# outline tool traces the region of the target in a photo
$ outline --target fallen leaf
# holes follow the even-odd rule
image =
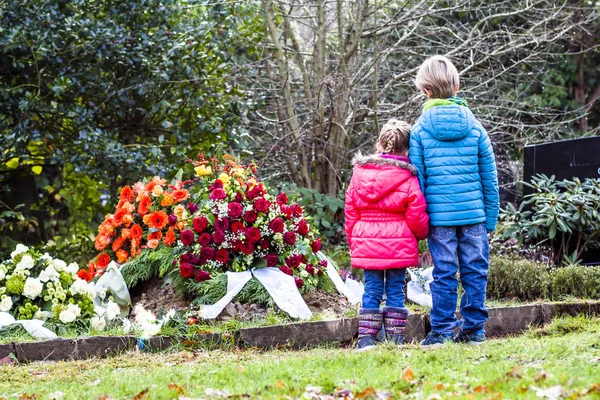
[[[37,395],[35,394],[30,395],[26,393],[24,393],[17,399],[22,400],[35,400],[37,399]]]
[[[147,397],[149,392],[149,389],[145,389],[137,394],[137,395],[133,397],[133,400],[139,400],[143,399]]]
[[[337,398],[353,398],[352,391],[348,389],[338,388],[337,387],[334,391],[333,395]]]
[[[539,382],[547,379],[548,375],[548,373],[544,371],[539,371],[535,378],[535,382]]]
[[[401,377],[401,379],[402,379],[409,382],[413,380],[414,378],[414,374],[411,367],[409,365],[407,368],[403,370]]]
[[[600,393],[600,383],[596,383],[591,386],[591,387],[587,389],[582,392],[582,395],[587,395],[590,393]]]
[[[245,367],[243,365],[239,365],[236,369],[237,372],[241,374],[243,374],[245,371]]]
[[[514,366],[510,371],[505,374],[507,377],[518,378],[520,379],[521,378],[520,371],[521,366]]]
[[[277,387],[275,388],[282,390],[280,389],[285,389],[286,386],[284,382],[280,380],[278,380],[275,386]]]
[[[444,390],[447,386],[447,385],[443,383],[439,383],[435,385],[434,388],[439,391]]]
[[[393,399],[393,395],[391,392],[383,391],[377,391],[376,394],[376,398],[380,400],[388,400]]]
[[[184,389],[180,386],[174,383],[172,383],[168,385],[168,388],[177,392],[178,394],[183,395],[184,393]]]
[[[531,389],[536,391],[536,395],[541,398],[545,398],[551,400],[557,400],[563,397],[564,393],[564,391],[562,387],[558,385],[545,389],[543,389],[532,386]]]
[[[371,387],[367,387],[367,388],[360,392],[356,394],[356,398],[360,399],[364,399],[369,398],[375,395],[376,393],[375,389]]]
[[[493,391],[488,387],[483,385],[479,385],[473,389],[476,393],[490,393]]]
[[[7,356],[0,359],[0,365],[4,364],[9,365],[11,365],[15,363],[14,359],[8,356]]]

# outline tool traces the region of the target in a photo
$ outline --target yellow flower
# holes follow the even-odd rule
[[[194,169],[196,173],[199,177],[212,174],[212,169],[209,165],[208,167],[204,165],[199,165]]]
[[[257,182],[255,178],[250,178],[247,182],[248,187],[251,189],[258,184],[257,183]]]
[[[239,167],[236,167],[231,169],[231,175],[234,176],[241,176],[243,175],[245,171],[243,168]]]
[[[157,197],[163,194],[163,189],[162,187],[157,185],[153,189],[153,195]]]
[[[223,184],[224,186],[228,184],[230,180],[230,176],[225,173],[221,173],[218,178]]]

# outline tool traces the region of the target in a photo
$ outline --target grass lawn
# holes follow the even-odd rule
[[[234,398],[268,398],[295,397],[322,398],[326,395],[352,395],[358,398],[395,398],[406,397],[429,399],[464,398],[498,399],[503,398],[600,398],[600,319],[586,319],[581,317],[559,319],[544,328],[533,330],[522,336],[491,341],[479,347],[451,344],[435,350],[422,350],[413,345],[398,349],[385,345],[373,351],[359,353],[350,349],[321,348],[302,351],[278,350],[265,352],[256,350],[234,351],[178,351],[167,354],[127,354],[111,359],[0,366],[0,398],[52,398],[75,399],[122,398],[135,399],[204,398],[218,398],[230,395]]]

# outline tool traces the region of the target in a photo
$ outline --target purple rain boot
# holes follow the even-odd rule
[[[382,310],[378,308],[360,308],[359,313],[358,344],[357,347],[358,350],[365,350],[374,347],[377,343],[377,335],[382,328],[383,318]]]
[[[405,331],[407,318],[409,314],[409,310],[405,308],[393,307],[389,307],[383,307],[384,319],[384,326],[387,340],[399,345],[403,345],[405,342]]]

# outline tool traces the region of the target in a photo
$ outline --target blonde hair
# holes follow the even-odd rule
[[[410,136],[411,126],[406,122],[394,119],[390,119],[382,128],[378,140],[378,146],[386,153],[402,152],[408,150]]]
[[[431,92],[431,98],[440,98],[442,99],[451,97],[456,94],[456,89],[459,85],[459,75],[457,70],[453,63],[448,58],[438,55],[427,59],[420,67],[415,80],[416,87],[424,93],[427,90]]]

